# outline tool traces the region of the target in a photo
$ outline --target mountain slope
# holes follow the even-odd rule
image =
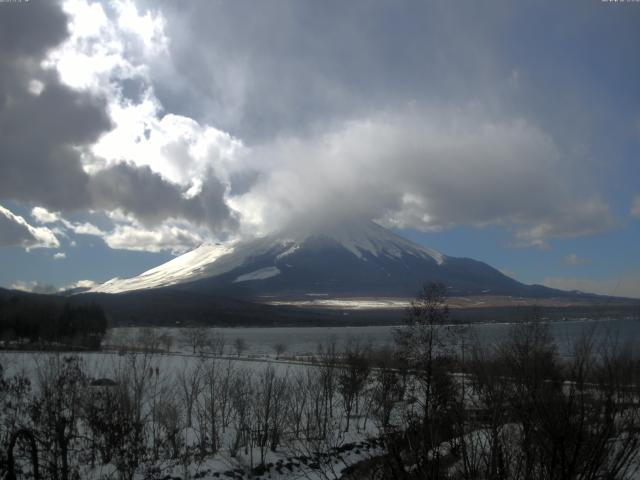
[[[495,295],[544,296],[560,292],[545,287],[525,285],[510,278],[486,264],[472,259],[449,257],[411,242],[372,222],[363,221],[338,224],[324,230],[285,236],[274,235],[254,240],[223,245],[205,245],[131,279],[114,279],[90,290],[94,293],[117,293],[170,286],[181,290],[241,297],[259,297],[296,298],[314,296],[348,297],[353,296],[413,296],[424,283],[434,281],[445,283],[451,295],[470,295],[488,293]]]

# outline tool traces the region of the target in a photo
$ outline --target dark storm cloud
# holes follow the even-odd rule
[[[361,2],[305,2],[280,0],[273,2],[219,2],[197,1],[178,5],[173,2],[164,2],[160,8],[169,20],[166,27],[173,64],[152,65],[153,76],[160,99],[168,110],[212,122],[252,143],[283,133],[307,132],[326,127],[325,122],[360,116],[409,102],[432,102],[455,96],[458,103],[493,93],[495,78],[507,78],[511,67],[500,66],[496,58],[499,34],[504,28],[502,21],[510,12],[509,4],[495,3],[487,14],[484,4],[449,2]]]
[[[0,38],[1,52],[2,56],[21,57],[41,57],[50,47],[59,43],[67,36],[67,18],[56,1],[36,2],[29,5],[21,5],[11,4],[3,5],[2,15],[0,15]]]
[[[81,208],[87,204],[89,198],[86,186],[88,178],[81,165],[79,151],[75,148],[89,145],[111,126],[102,101],[88,94],[75,91],[62,84],[54,71],[43,69],[40,64],[48,50],[61,42],[67,34],[67,19],[56,2],[32,2],[3,5],[0,17],[0,72],[0,198],[37,203],[56,209],[68,209]]]
[[[137,0],[139,4],[164,12],[171,59],[150,65],[157,93],[167,110],[211,123],[235,134],[250,144],[270,139],[275,135],[307,133],[325,129],[328,123],[412,105],[420,109],[451,103],[462,105],[480,100],[498,116],[515,114],[547,127],[562,141],[586,140],[599,131],[602,121],[620,120],[619,109],[631,110],[640,70],[627,60],[640,40],[640,11],[630,4],[618,8],[595,1],[537,2],[533,5],[496,0],[487,2],[433,0],[428,2],[372,0],[315,2],[290,0],[214,2],[202,0],[187,2]]]
[[[206,226],[217,229],[221,231],[227,231],[234,230],[238,225],[238,219],[235,213],[229,207],[226,202],[224,196],[228,187],[217,178],[212,169],[209,169],[204,178],[201,190],[200,192],[188,200],[188,213],[193,216],[193,220]]]
[[[148,167],[139,167],[126,163],[120,163],[95,173],[90,179],[90,188],[93,197],[92,204],[98,208],[109,210],[120,208],[125,212],[132,214],[148,225],[158,224],[167,216],[178,217],[183,215],[185,211],[185,205],[181,189],[176,185],[168,182]]]
[[[213,174],[208,175],[199,193],[189,198],[185,197],[185,191],[180,185],[170,182],[147,166],[141,167],[122,162],[99,171],[90,178],[89,186],[92,196],[92,207],[106,210],[121,209],[126,213],[134,216],[147,226],[154,226],[169,218],[184,219],[215,229],[229,229],[235,225],[235,220],[224,199],[225,187]]]

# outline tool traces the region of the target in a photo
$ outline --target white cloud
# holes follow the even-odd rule
[[[565,290],[576,290],[588,293],[593,293],[603,295],[617,296],[633,298],[640,298],[640,274],[634,273],[630,273],[619,277],[595,279],[589,278],[553,277],[544,279],[543,284],[549,287]]]
[[[87,289],[98,285],[99,283],[92,280],[79,280],[68,285],[59,288],[52,285],[35,281],[14,281],[9,287],[10,289],[42,294],[54,294],[77,288]]]
[[[69,228],[75,233],[78,234],[85,235],[104,236],[106,233],[96,226],[90,223],[86,222],[82,223],[71,224]]]
[[[99,2],[90,3],[82,0],[68,0],[63,3],[63,8],[69,19],[68,27],[71,34],[62,45],[50,53],[45,65],[55,67],[66,84],[81,89],[91,89],[100,93],[106,88],[118,90],[117,79],[134,77],[146,74],[145,60],[156,55],[160,55],[165,51],[167,39],[164,34],[164,18],[159,14],[148,13],[140,14],[131,0],[123,0],[111,2],[114,14],[111,18]]]
[[[106,233],[98,227],[88,222],[80,223],[74,223],[64,218],[60,212],[52,212],[43,207],[34,207],[31,212],[31,216],[40,224],[51,224],[58,223],[61,227],[56,227],[61,233],[67,235],[64,229],[69,230],[76,234],[85,235],[103,236]]]
[[[63,291],[80,288],[85,289],[91,288],[98,285],[99,283],[92,280],[88,280],[84,279],[86,280],[81,280],[74,282],[59,289],[59,291]]]
[[[576,253],[572,253],[568,255],[564,258],[565,265],[566,264],[570,266],[577,266],[584,265],[590,263],[590,259],[579,257]]]
[[[640,195],[635,197],[632,203],[631,209],[630,211],[631,215],[635,217],[640,219]]]
[[[58,252],[54,254],[53,258],[57,260],[65,259],[66,257],[66,253],[62,252]]]
[[[34,207],[31,212],[31,216],[40,224],[47,224],[59,222],[61,219],[59,212],[51,212],[43,207]]]
[[[106,235],[104,239],[107,244],[110,248],[117,249],[154,252],[169,251],[175,254],[179,254],[191,249],[203,243],[203,239],[201,235],[183,226],[164,224],[157,228],[149,230],[137,225],[120,225]]]
[[[18,290],[27,292],[43,294],[53,294],[59,291],[55,286],[48,284],[41,283],[36,281],[16,281],[11,284],[9,288],[14,290]]]
[[[519,119],[493,121],[480,108],[433,110],[429,113],[406,112],[395,115],[389,114],[347,123],[330,133],[314,138],[285,138],[252,150],[246,165],[260,172],[257,184],[245,194],[230,200],[231,206],[242,213],[246,228],[267,230],[292,222],[310,221],[321,222],[326,217],[361,215],[379,219],[386,225],[436,231],[458,225],[504,225],[512,227],[517,243],[543,246],[549,238],[592,234],[611,228],[614,224],[608,205],[595,194],[584,193],[570,160],[549,135],[534,125]]]
[[[90,235],[102,238],[110,248],[152,252],[169,251],[175,253],[181,253],[203,243],[208,236],[206,228],[195,227],[186,222],[181,222],[173,220],[166,221],[154,228],[148,228],[142,225],[134,216],[125,214],[119,208],[108,213],[108,217],[113,223],[112,228],[104,230],[89,222],[80,223],[67,220],[58,212],[51,212],[41,207],[35,207],[30,214],[40,223],[56,224],[55,229],[62,235],[66,236],[70,233],[77,235]],[[62,259],[66,257],[65,253],[59,252],[54,255],[54,259]]]
[[[245,148],[240,140],[227,133],[207,125],[202,125],[187,117],[171,114],[161,115],[161,107],[154,98],[149,97],[139,104],[124,103],[112,105],[111,116],[115,126],[113,130],[103,136],[93,147],[93,152],[109,164],[113,164],[124,158],[131,160],[136,166],[148,166],[165,178],[175,183],[188,187],[203,181],[207,173],[213,168],[217,174],[228,180],[230,172],[239,167],[237,160],[244,152]],[[97,164],[94,169],[101,167]]]
[[[0,206],[0,246],[20,246],[26,249],[37,248],[57,248],[61,245],[54,233],[48,227],[35,227],[27,223],[23,217],[14,214],[6,208]]]

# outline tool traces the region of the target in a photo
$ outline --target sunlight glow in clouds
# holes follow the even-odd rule
[[[222,18],[227,14],[229,23],[245,18],[235,5],[213,5],[202,1],[177,10],[172,5],[146,5],[143,0],[66,0],[62,5],[68,19],[68,36],[46,52],[42,67],[56,71],[61,81],[76,93],[89,92],[110,125],[96,123],[92,137],[65,140],[64,145],[77,155],[76,184],[84,189],[78,199],[39,198],[33,201],[32,217],[40,224],[55,223],[60,232],[99,236],[112,248],[180,252],[202,241],[260,235],[280,229],[350,217],[373,218],[390,227],[442,231],[461,225],[477,227],[500,225],[512,235],[512,246],[550,248],[549,239],[598,234],[618,225],[607,200],[588,179],[589,148],[578,148],[541,121],[482,92],[505,88],[512,93],[527,86],[529,72],[521,66],[498,67],[493,58],[490,32],[462,21],[467,37],[478,40],[478,53],[486,75],[468,83],[455,64],[438,64],[439,54],[431,51],[434,39],[452,34],[428,18],[414,40],[422,45],[426,60],[399,77],[393,63],[406,61],[376,47],[383,39],[375,29],[362,31],[363,43],[356,42],[336,26],[336,38],[312,41],[312,55],[293,41],[303,34],[295,16],[309,14],[301,5],[288,5],[290,19],[276,9],[263,11],[266,21],[279,26],[282,37],[277,40],[253,23],[242,37]],[[361,58],[361,68],[345,63],[339,53],[345,48],[374,50],[375,56]],[[446,52],[460,54],[459,63],[475,69],[479,58],[468,58],[468,46],[450,39]],[[26,87],[32,96],[47,96],[48,78],[32,74]],[[226,131],[232,123],[223,112],[229,103],[240,109],[235,118],[249,127]],[[198,115],[192,105],[193,95],[213,115]],[[461,83],[450,91],[440,83],[455,76]],[[68,221],[73,210],[86,212],[86,220]],[[342,110],[334,102],[349,99],[350,109]],[[97,228],[92,216],[108,219]],[[448,16],[438,6],[433,14]],[[407,79],[406,92],[399,87]],[[213,24],[199,21],[206,16]]]
[[[56,68],[65,83],[76,88],[89,88],[101,93],[108,89],[110,94],[118,88],[115,79],[132,78],[146,75],[147,69],[144,62],[154,56],[166,53],[167,39],[164,35],[164,19],[159,15],[154,16],[149,12],[141,15],[132,1],[128,0],[113,1],[108,4],[116,11],[116,17],[110,20],[101,3],[89,3],[84,0],[68,0],[63,3],[63,9],[69,18],[68,28],[70,35],[61,47],[54,50],[45,62],[45,66]]]
[[[200,195],[210,182],[219,183],[225,190],[221,199],[239,219],[236,235],[259,235],[311,219],[319,223],[335,215],[375,218],[389,226],[437,231],[462,224],[479,226],[498,224],[514,227],[514,245],[547,247],[547,238],[598,233],[614,224],[606,203],[567,187],[572,165],[547,133],[527,121],[512,117],[490,118],[481,103],[410,108],[402,107],[393,112],[384,111],[344,122],[331,121],[312,135],[281,135],[250,148],[233,135],[189,117],[165,111],[155,92],[152,65],[172,62],[166,20],[160,12],[141,11],[131,0],[111,1],[109,14],[101,4],[70,0],[63,7],[70,17],[70,36],[64,44],[50,54],[47,64],[56,68],[65,82],[77,88],[88,88],[110,100],[107,107],[113,128],[99,139],[83,157],[85,171],[97,178],[100,172],[124,161],[137,167],[147,167],[180,190],[185,201]],[[218,238],[218,229],[191,228],[195,233],[187,236],[192,219],[177,216],[173,213],[157,225],[143,225],[132,210],[125,214],[126,222],[115,221],[112,231],[92,230],[114,248],[180,251],[208,238]],[[232,193],[234,180],[246,176],[241,191]],[[117,202],[107,199],[100,203],[117,209]]]

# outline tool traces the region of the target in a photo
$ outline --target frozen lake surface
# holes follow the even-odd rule
[[[317,353],[318,345],[334,341],[339,348],[351,340],[378,347],[393,343],[393,332],[396,326],[365,326],[363,327],[327,327],[215,328],[216,331],[224,335],[228,350],[232,352],[232,343],[239,338],[243,339],[248,347],[244,354],[263,355],[272,355],[276,344],[286,345],[286,355],[305,355]],[[560,353],[569,353],[572,344],[582,335],[589,333],[593,334],[596,342],[607,339],[640,346],[640,320],[631,318],[621,319],[589,320],[577,320],[549,323]],[[513,324],[501,323],[487,323],[470,325],[465,335],[465,344],[475,340],[483,344],[493,344],[505,338]],[[115,339],[121,336],[137,337],[139,328],[117,328],[110,331],[110,339]],[[180,347],[181,329],[167,328],[156,330],[171,334],[176,340],[176,347]]]

